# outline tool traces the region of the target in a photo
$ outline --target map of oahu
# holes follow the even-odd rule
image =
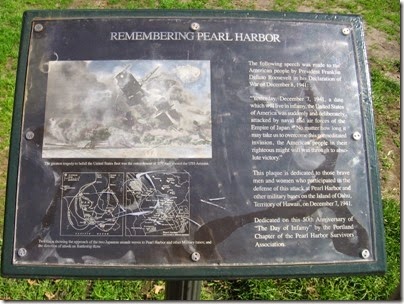
[[[178,172],[170,173],[157,171],[155,172],[133,172],[129,173],[115,172],[87,172],[75,173],[71,172],[63,174],[62,195],[62,211],[60,221],[60,235],[83,236],[180,236],[189,234],[190,201],[190,175],[186,172]]]

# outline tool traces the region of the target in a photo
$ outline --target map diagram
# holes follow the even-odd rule
[[[88,236],[162,236],[166,235],[173,236],[189,235],[190,199],[190,175],[185,172],[168,173],[156,171],[157,172],[125,173],[114,173],[106,172],[96,173],[92,172],[70,173],[63,173],[62,196],[61,235]]]
[[[122,201],[123,173],[63,173],[62,200],[61,235],[123,235],[123,225],[122,208],[119,206]]]
[[[126,173],[126,201],[125,208],[131,210],[136,211],[141,215],[133,217],[126,217],[125,231],[126,235],[154,235],[158,236],[167,235],[176,236],[189,234],[190,200],[190,175],[185,172],[168,173],[156,172],[148,172],[144,173]]]

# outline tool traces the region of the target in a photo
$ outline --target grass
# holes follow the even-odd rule
[[[174,9],[271,9],[281,11],[294,11],[305,7],[312,11],[335,13],[345,13],[362,14],[367,25],[381,31],[390,40],[400,41],[400,5],[398,1],[336,0],[325,1],[313,0],[299,1],[293,0],[266,2],[259,1],[199,0],[182,1],[176,0],[155,0],[127,1],[121,0],[85,1],[61,0],[57,1],[39,0],[3,0],[0,6],[0,33],[0,111],[0,162],[2,170],[0,177],[0,236],[1,234],[6,178],[6,169],[13,100],[22,12],[27,9],[105,8],[125,8],[130,9],[143,8]],[[306,278],[261,280],[203,281],[202,299],[213,300],[387,300],[400,282],[400,212],[399,195],[389,195],[383,197],[383,204],[388,270],[385,276],[369,276],[322,278]],[[27,279],[10,279],[0,278],[0,299],[33,300],[137,300],[145,299],[160,300],[164,297],[164,281],[138,281],[43,279],[39,280]],[[387,59],[370,57],[374,107],[376,120],[377,141],[383,186],[389,191],[392,186],[386,182],[392,174],[400,174],[400,127],[400,86],[398,80],[392,76],[400,74],[400,60],[399,56]]]

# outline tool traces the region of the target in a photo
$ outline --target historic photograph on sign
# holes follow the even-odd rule
[[[43,148],[42,157],[47,158],[212,158],[210,61],[156,60],[112,60],[110,61],[54,61],[49,63],[48,83],[45,116]]]

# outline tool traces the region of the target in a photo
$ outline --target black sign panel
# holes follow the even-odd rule
[[[380,272],[385,268],[379,191],[369,84],[361,23],[358,17],[300,14],[290,15],[235,13],[225,17],[218,13],[194,16],[171,12],[171,16],[129,15],[116,16],[93,12],[83,16],[76,12],[51,18],[28,13],[23,44],[11,151],[15,152],[10,164],[7,226],[3,264],[3,272],[16,275],[36,275],[166,277],[263,276],[290,274]]]

